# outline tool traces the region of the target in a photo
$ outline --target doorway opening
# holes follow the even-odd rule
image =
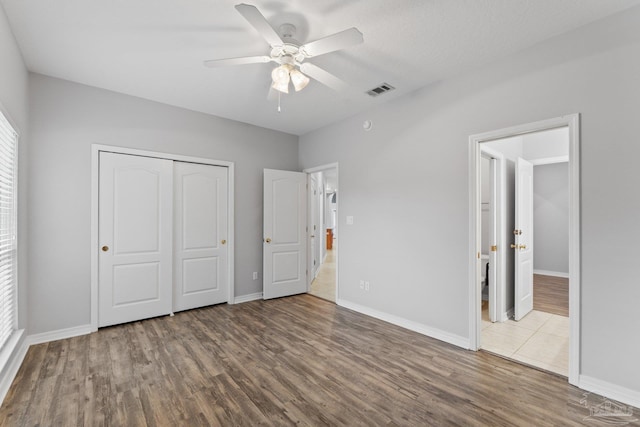
[[[472,136],[470,140],[471,263],[470,290],[470,346],[473,350],[484,349],[508,358],[567,376],[572,384],[577,384],[579,369],[579,247],[578,114]],[[534,194],[534,187],[548,192],[544,194]],[[560,209],[557,202],[565,208]]]
[[[309,272],[308,279],[308,293],[332,302],[336,302],[338,294],[337,277],[338,225],[337,219],[338,201],[338,168],[336,163],[305,170],[308,175],[308,236],[309,252],[308,268]]]

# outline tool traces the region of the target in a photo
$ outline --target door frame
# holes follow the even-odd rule
[[[477,283],[480,272],[477,261],[481,243],[480,228],[481,213],[480,208],[480,170],[481,144],[484,142],[568,126],[569,134],[569,317],[570,327],[569,350],[569,371],[568,380],[570,384],[578,385],[580,370],[580,263],[580,163],[579,149],[580,141],[580,114],[576,113],[540,121],[469,136],[469,279],[469,348],[477,352],[481,330],[480,294]]]
[[[92,332],[98,331],[98,288],[99,278],[98,274],[99,246],[98,226],[99,222],[99,152],[106,152],[147,157],[225,167],[228,168],[228,207],[227,211],[228,219],[227,229],[228,243],[228,258],[227,262],[228,274],[228,286],[229,304],[233,304],[235,299],[234,290],[234,182],[234,162],[174,154],[98,144],[92,144],[91,149],[91,268],[90,306],[91,328]]]
[[[318,172],[335,169],[336,173],[336,178],[337,188],[340,189],[339,178],[339,165],[337,162],[304,169],[303,172],[309,175],[313,173]],[[335,278],[336,290],[336,305],[339,299],[339,264],[338,260],[339,250],[339,245],[332,250],[336,250],[334,258],[336,267],[335,266],[336,273]],[[340,203],[338,198],[336,202],[336,222],[333,227],[337,230],[339,236],[339,222],[337,218],[339,218],[339,207]],[[307,192],[308,204],[307,225],[311,224],[310,210],[311,200],[310,192]],[[310,273],[307,277],[307,292],[309,292],[313,278]],[[307,270],[310,271],[310,266],[309,255],[307,258]],[[310,239],[308,239],[308,244],[310,244]],[[325,232],[323,229],[323,238]],[[323,189],[323,195],[324,193],[324,187]],[[307,253],[310,253],[309,249]]]

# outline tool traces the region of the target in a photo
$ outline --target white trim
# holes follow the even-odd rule
[[[331,163],[314,167],[304,169],[303,172],[308,174],[327,170],[332,169],[338,169],[338,164],[336,161],[335,163]]]
[[[569,130],[569,190],[570,194],[569,215],[569,272],[570,276],[569,301],[570,334],[569,343],[569,383],[574,385],[578,384],[580,369],[580,253],[580,214],[579,131],[580,117],[578,113],[470,136],[469,141],[469,265],[469,341],[471,350],[477,350],[480,333],[480,297],[476,279],[478,274],[476,258],[479,251],[480,211],[480,146],[482,142],[568,126]]]
[[[263,298],[263,293],[261,292],[257,292],[259,293],[255,293],[241,296],[236,296],[234,300],[234,304],[238,304],[252,301],[257,300],[262,300]]]
[[[569,164],[569,189],[570,193],[569,214],[569,282],[569,309],[570,329],[569,352],[569,383],[576,385],[579,381],[580,370],[581,302],[581,257],[580,253],[581,247],[580,233],[581,227],[580,216],[580,114],[573,114],[567,117],[567,123],[569,127],[569,156],[571,160]]]
[[[568,156],[564,156],[550,157],[537,159],[527,160],[535,166],[552,164],[561,163],[568,163],[569,161],[569,156],[567,155]]]
[[[534,269],[533,272],[535,274],[550,276],[564,278],[568,278],[570,277],[569,273],[565,272],[560,272],[544,270]]]
[[[234,231],[235,227],[234,222],[234,177],[235,173],[234,162],[199,157],[187,156],[169,153],[157,152],[97,144],[92,144],[91,154],[92,158],[91,163],[92,170],[91,181],[91,311],[91,324],[92,331],[97,331],[98,327],[98,264],[99,250],[98,234],[99,166],[99,152],[107,152],[165,159],[169,160],[195,163],[226,167],[228,168],[228,229],[227,233],[228,239],[228,303],[232,305],[235,301],[235,262],[234,258],[235,246]]]
[[[383,312],[342,299],[338,299],[336,302],[338,305],[365,315],[396,325],[404,328],[454,345],[465,349],[469,349],[469,341],[467,338],[457,335],[435,328],[397,316]]]
[[[91,324],[87,324],[69,328],[45,332],[37,334],[29,335],[26,340],[29,345],[33,345],[55,341],[84,335],[94,332]]]
[[[2,375],[0,379],[0,404],[3,402],[18,371],[22,364],[28,350],[29,346],[26,339],[23,339],[24,333],[23,335],[24,330],[20,330],[15,332],[7,343],[7,349],[11,349],[9,357],[2,370]]]
[[[637,408],[640,407],[640,391],[630,389],[588,376],[584,375],[580,375],[579,378],[578,387],[587,391],[596,393],[608,398],[633,406]]]
[[[13,119],[7,108],[6,109],[0,100],[0,111],[5,117],[13,129],[16,133],[18,137],[19,140],[20,138],[21,132],[19,126],[17,126],[17,122]]]
[[[227,212],[228,228],[227,233],[228,239],[228,259],[227,263],[228,271],[228,304],[235,304],[235,262],[234,258],[235,248],[235,209],[234,205],[235,193],[235,185],[234,181],[235,173],[235,164],[232,162],[226,162],[228,170],[228,207]]]

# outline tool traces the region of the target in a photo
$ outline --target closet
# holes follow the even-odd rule
[[[98,238],[100,247],[98,265],[98,326],[101,327],[169,314],[174,312],[228,301],[228,282],[229,278],[227,233],[228,227],[228,168],[224,167],[118,153],[99,152]]]

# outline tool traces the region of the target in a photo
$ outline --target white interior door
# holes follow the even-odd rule
[[[533,309],[533,164],[519,157],[516,161],[515,204],[515,228],[514,232],[515,268],[515,288],[514,293],[515,297],[514,312],[515,320],[520,320]]]
[[[180,162],[174,162],[174,267],[173,310],[178,311],[221,303],[228,301],[228,247],[227,242],[228,180],[226,167]]]
[[[309,175],[310,184],[309,187],[309,197],[311,201],[310,206],[311,213],[310,217],[311,221],[309,225],[309,247],[311,252],[310,257],[311,280],[317,276],[321,262],[321,252],[319,243],[322,239],[322,235],[319,216],[320,196],[318,178],[319,173],[316,173]]]
[[[99,269],[99,308],[98,323],[102,327],[171,313],[172,241],[172,162],[168,160],[111,153],[100,153],[99,168],[99,240],[100,244]]]
[[[267,299],[307,292],[306,275],[306,233],[307,207],[306,188],[307,179],[305,173],[264,169],[264,211],[263,276],[263,298]]]
[[[498,263],[497,256],[498,240],[497,236],[498,226],[497,188],[498,184],[497,173],[497,160],[494,158],[490,158],[490,197],[489,214],[490,218],[489,223],[489,274],[486,276],[489,284],[489,315],[491,323],[498,321],[498,305],[497,267]]]

